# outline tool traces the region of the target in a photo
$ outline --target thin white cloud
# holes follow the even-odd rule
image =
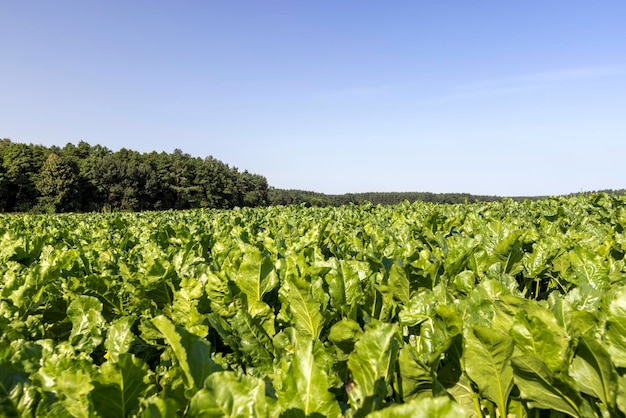
[[[573,81],[585,79],[595,79],[622,75],[626,74],[626,65],[616,65],[612,66],[602,66],[575,68],[544,72],[517,77],[521,82],[538,83],[546,83],[551,82],[555,83]]]
[[[571,82],[621,76],[626,75],[626,65],[615,65],[611,66],[596,66],[562,69],[480,81],[454,87],[448,94],[444,94],[434,99],[435,102],[446,102],[474,98],[505,95],[547,89],[560,84]],[[392,95],[415,88],[416,83],[407,82],[391,84],[370,85],[324,90],[307,96],[309,100],[363,100]]]
[[[486,80],[459,86],[450,94],[440,97],[438,101],[451,101],[459,99],[463,99],[492,96],[546,89],[561,84],[577,81],[599,79],[626,75],[626,65],[616,65],[612,66],[599,66],[564,69],[521,75],[505,78]]]
[[[405,85],[375,85],[373,86],[366,86],[323,91],[311,96],[312,99],[321,100],[326,100],[331,99],[335,100],[340,99],[353,99],[377,97],[378,96],[390,94],[401,90],[407,86]]]
[[[440,97],[435,100],[437,102],[446,102],[459,100],[494,96],[506,95],[514,93],[519,93],[549,88],[551,85],[544,83],[539,83],[535,84],[515,85],[501,85],[485,86],[481,88],[461,88],[456,92],[446,95]]]

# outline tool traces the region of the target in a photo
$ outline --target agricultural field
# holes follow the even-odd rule
[[[355,205],[336,208],[275,207],[234,210],[206,210],[133,213],[0,216],[0,416],[99,417],[341,417],[625,417],[626,408],[626,198],[601,194],[584,197],[453,205],[417,203],[391,206]]]

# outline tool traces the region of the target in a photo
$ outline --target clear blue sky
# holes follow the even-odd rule
[[[211,155],[230,165],[266,176],[271,186],[334,193],[374,191],[420,191],[510,195],[541,195],[626,187],[626,1],[442,1],[294,0],[242,1],[29,1],[0,1],[0,136],[19,142],[61,146],[83,140],[115,150],[124,147],[144,152],[181,150],[199,158]]]

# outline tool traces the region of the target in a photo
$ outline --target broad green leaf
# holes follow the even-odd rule
[[[324,361],[327,361],[321,348],[316,348],[314,343],[310,340],[306,342],[301,342],[292,356],[283,358],[280,373],[274,383],[282,411],[295,414],[299,411],[305,416],[317,415],[330,416],[339,416],[341,412],[339,405],[333,394],[328,391],[330,378],[326,371]]]
[[[162,399],[155,395],[151,396],[152,397],[147,398],[143,405],[143,418],[174,418],[178,417],[178,406],[174,400],[170,399]]]
[[[324,277],[328,284],[328,291],[330,298],[330,304],[342,317],[354,320],[356,319],[358,305],[363,297],[360,281],[362,276],[364,279],[368,273],[368,266],[366,263],[352,260],[335,260],[334,268]]]
[[[330,271],[330,267],[320,266],[322,267],[316,267],[311,271],[309,275],[305,277],[306,281],[310,283],[310,293],[312,297],[320,306],[320,310],[325,323],[326,318],[330,316],[328,312],[330,297],[328,293],[328,288],[326,282],[321,278],[324,276]]]
[[[409,343],[415,347],[421,361],[425,364],[436,369],[443,353],[448,350],[460,331],[457,321],[460,318],[453,309],[446,309],[441,307],[436,309],[437,314],[427,321],[421,324],[419,330],[419,335],[409,335]]]
[[[186,389],[198,389],[202,387],[205,378],[213,372],[221,369],[210,359],[211,349],[208,341],[190,333],[183,328],[175,326],[169,319],[164,316],[159,316],[152,319],[152,323],[159,329],[172,349],[179,365],[183,372],[185,385]]]
[[[572,289],[563,298],[572,305],[576,310],[584,310],[590,312],[596,312],[600,307],[605,294],[605,290],[594,288],[588,282],[584,282]]]
[[[532,252],[524,254],[522,263],[524,267],[526,277],[533,278],[539,278],[545,271],[549,269],[552,261],[558,254],[559,248],[550,241],[542,241],[544,240],[534,243]]]
[[[626,375],[624,375],[619,377],[618,382],[618,387],[617,402],[616,402],[619,409],[623,414],[626,414]]]
[[[228,320],[222,317],[218,314],[215,311],[207,315],[207,319],[210,325],[219,335],[226,345],[230,346],[233,350],[238,351],[239,349],[239,339],[233,330]]]
[[[320,305],[311,295],[310,285],[301,280],[294,279],[284,283],[285,291],[284,302],[290,314],[289,318],[292,322],[295,328],[304,335],[307,335],[314,339],[318,338],[322,329],[324,321],[324,317],[320,311]]]
[[[245,295],[245,305],[250,315],[261,322],[267,333],[272,336],[276,333],[274,325],[274,312],[263,300],[264,296],[276,288],[278,284],[278,279],[274,267],[274,263],[269,253],[261,251],[254,246],[246,244],[243,247],[244,251],[241,256],[241,260],[234,260],[238,264],[235,271],[228,274],[234,283]]]
[[[104,323],[104,319],[102,313],[103,305],[96,297],[80,295],[68,305],[67,314],[72,323],[72,329],[69,340],[76,350],[91,353],[102,341],[102,330]]]
[[[547,366],[553,371],[557,372],[565,367],[566,355],[569,347],[569,343],[567,333],[557,324],[556,319],[545,315],[550,313],[537,306],[527,305],[528,312],[524,310],[517,313],[509,333],[515,342],[517,348],[528,354],[536,354],[538,357],[543,358]],[[539,315],[549,320],[545,322]]]
[[[550,310],[554,315],[559,325],[563,328],[569,330],[572,324],[572,318],[574,311],[572,305],[566,300],[562,298],[560,292],[552,292],[548,297],[548,303],[550,307]]]
[[[67,411],[74,417],[88,417],[93,415],[93,408],[89,396],[90,393],[94,387],[91,376],[83,370],[65,370],[59,375],[56,383],[57,395],[61,398],[61,402]]]
[[[514,418],[528,418],[531,416],[528,410],[522,401],[518,399],[511,399],[509,404],[508,409],[509,414],[507,418],[509,417]],[[552,412],[550,416],[556,416],[556,413]]]
[[[246,246],[239,268],[234,278],[236,284],[248,297],[249,303],[262,301],[264,296],[278,285],[278,280],[274,268],[274,264],[269,254],[263,253],[254,246]]]
[[[475,326],[465,334],[463,357],[465,361],[466,372],[471,380],[476,384],[481,395],[497,405],[500,415],[506,416],[509,398],[513,385],[513,371],[510,364],[511,356],[513,352],[513,341],[509,336],[485,327]]]
[[[14,365],[7,360],[2,359],[3,355],[8,352],[0,354],[0,413],[4,413],[7,416],[28,416],[32,405],[30,399],[31,386],[28,380],[28,374]]]
[[[59,418],[74,418],[74,416],[66,409],[62,403],[56,400],[50,400],[46,399],[41,401],[37,406],[34,416],[41,416]]]
[[[476,409],[480,409],[478,395],[472,387],[472,384],[464,371],[463,346],[463,339],[461,334],[457,334],[452,340],[444,355],[444,359],[445,363],[438,369],[436,377],[437,381],[448,393],[464,410],[468,417],[477,417],[483,414]]]
[[[431,319],[434,307],[437,305],[437,298],[431,289],[420,289],[420,291],[413,296],[409,302],[409,303],[401,305],[399,315],[400,324],[404,326],[416,326],[427,320]]]
[[[382,273],[378,272],[370,277],[370,278],[364,289],[364,299],[362,304],[363,312],[370,317],[382,322],[390,322],[396,315],[398,304],[394,298],[393,293],[389,287],[382,283]]]
[[[391,381],[392,374],[396,367],[399,344],[399,331],[396,325],[392,323],[377,323],[369,326],[359,340],[355,343],[355,348],[348,358],[348,367],[352,377],[352,381],[349,386],[348,393],[351,404],[358,408],[365,407],[371,410],[378,409],[388,394],[387,385]]]
[[[494,302],[494,314],[490,326],[503,333],[508,334],[514,323],[516,314],[520,311],[526,309],[530,301],[521,297],[510,295],[504,295]]]
[[[139,274],[137,278],[140,282],[143,288],[144,294],[151,300],[161,309],[167,305],[172,303],[173,293],[171,286],[171,282],[167,280],[167,276],[172,269],[159,250],[158,246],[151,242],[146,247],[145,254],[152,256],[147,256],[143,261],[143,265],[138,266],[142,274]]]
[[[355,344],[363,333],[362,329],[357,322],[347,319],[343,319],[337,322],[331,327],[328,339],[346,355],[350,354],[353,350]]]
[[[602,291],[606,291],[611,286],[610,272],[607,264],[601,257],[591,250],[578,246],[568,254],[571,267],[575,273],[578,286],[587,285],[594,289]]]
[[[211,310],[219,315],[223,317],[229,317],[234,315],[234,309],[233,301],[234,299],[233,292],[229,285],[229,282],[222,272],[210,272],[207,276],[207,283],[205,287],[207,295],[210,301]]]
[[[133,333],[131,328],[136,318],[130,317],[122,317],[113,321],[107,332],[107,336],[104,345],[108,353],[109,360],[115,360],[119,354],[127,353],[135,339],[135,335]]]
[[[593,313],[586,310],[579,309],[575,310],[570,301],[562,296],[559,292],[553,292],[549,297],[550,308],[561,327],[567,331],[569,335],[573,336],[580,335],[595,335],[598,331],[598,319],[595,314],[596,310]]]
[[[91,394],[96,412],[102,417],[124,417],[139,413],[139,407],[142,400],[151,391],[155,389],[154,384],[150,383],[148,366],[130,354],[120,354],[116,362],[105,362],[100,368],[100,373],[94,384],[94,388]]]
[[[514,372],[514,381],[520,391],[521,398],[525,400],[531,408],[555,410],[577,417],[585,417],[585,410],[584,401],[572,382],[565,380],[551,371],[540,358],[531,353],[511,358],[511,362]]]
[[[622,368],[626,367],[626,287],[623,287],[615,293],[608,307],[608,316],[606,324],[606,337],[608,345],[608,350],[615,365]]]
[[[9,358],[7,353],[12,353],[11,362],[25,372],[30,374],[36,372],[40,369],[43,358],[48,355],[53,343],[51,340],[39,340],[35,342],[31,342],[22,340],[11,341],[11,345],[4,354]],[[0,359],[4,356],[0,353]]]
[[[466,416],[465,412],[458,404],[446,397],[439,397],[435,398],[430,398],[414,400],[409,403],[397,405],[393,405],[380,411],[375,411],[367,416],[371,418],[431,418],[435,417],[440,418],[457,418]]]
[[[457,235],[453,235],[445,239],[445,243],[448,248],[447,253],[444,258],[444,272],[448,278],[452,278],[461,272],[470,268],[470,259],[477,250],[479,245],[478,241],[471,237]]]
[[[584,393],[599,398],[610,410],[614,410],[616,406],[616,400],[618,388],[618,375],[611,361],[611,359],[606,349],[599,343],[589,337],[582,336],[579,341],[575,356],[569,370],[569,374],[573,378]]]
[[[524,255],[520,247],[521,247],[520,239],[524,233],[520,230],[515,230],[511,231],[501,231],[504,233],[510,232],[500,240],[497,243],[493,248],[491,255],[492,261],[499,261],[504,263],[504,271],[511,274],[515,274],[520,271],[523,267],[518,264],[522,259]]]
[[[275,310],[267,304],[263,302],[254,302],[252,305],[248,304],[248,311],[251,317],[262,326],[265,331],[270,338],[276,335],[276,317]]]
[[[192,397],[189,409],[189,416],[206,418],[239,417],[267,417],[269,413],[265,395],[265,382],[261,379],[247,375],[238,376],[233,372],[216,372],[207,378],[204,388],[200,390]]]
[[[72,345],[68,342],[64,342],[56,343],[50,340],[41,340],[37,343],[42,347],[41,365],[36,372],[32,373],[30,377],[44,392],[55,393],[59,391],[59,385],[64,384],[61,381],[63,375],[68,372],[77,373],[80,371],[90,375],[94,374],[96,369],[90,356],[85,353],[75,351]],[[83,376],[71,377],[72,380],[83,380]]]
[[[174,323],[183,327],[193,334],[203,337],[207,335],[208,331],[208,326],[205,321],[205,316],[198,311],[198,302],[204,295],[203,289],[204,285],[203,281],[209,280],[203,275],[200,279],[183,278],[180,283],[180,288],[173,293],[173,302],[164,307],[163,311]]]
[[[474,272],[470,270],[465,270],[456,275],[452,281],[456,289],[460,292],[464,294],[469,294],[476,285],[476,280]]]
[[[401,260],[394,262],[389,271],[388,285],[394,296],[394,297],[404,305],[408,305],[411,295],[410,283],[407,275],[405,266],[401,264]]]
[[[232,332],[237,337],[236,341],[238,349],[244,354],[248,367],[256,368],[264,372],[269,373],[273,367],[274,352],[273,351],[273,343],[265,330],[259,320],[251,317],[247,311],[240,309],[231,320]]]
[[[582,310],[573,312],[572,316],[571,329],[567,331],[573,336],[580,335],[584,335],[597,338],[601,334],[600,331],[599,320],[596,314]]]
[[[434,380],[433,371],[427,366],[423,364],[418,360],[413,348],[409,345],[405,345],[399,350],[398,363],[401,379],[402,400],[406,402],[412,399],[423,397],[432,397],[434,392],[433,388],[434,384]]]

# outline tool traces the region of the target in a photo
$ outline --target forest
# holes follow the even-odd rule
[[[141,153],[123,148],[115,152],[99,145],[92,146],[82,140],[76,145],[69,143],[62,148],[12,142],[4,138],[0,143],[0,212],[52,212],[133,211],[202,208],[226,208],[267,205],[268,186],[265,177],[233,168],[212,157],[202,158],[193,157],[177,149],[173,153],[157,152]]]
[[[60,213],[65,212],[173,210],[203,208],[229,209],[237,207],[251,207],[301,205],[308,207],[332,207],[369,202],[373,204],[391,205],[405,202],[425,202],[451,204],[502,201],[502,196],[473,195],[468,193],[395,192],[328,194],[310,191],[270,187],[264,176],[233,167],[211,156],[204,158],[194,157],[176,148],[173,153],[159,152],[142,153],[124,148],[114,151],[100,145],[91,145],[81,140],[77,145],[69,143],[62,147],[19,143],[6,139],[0,139],[0,212]],[[623,194],[625,190],[601,190],[611,194]],[[540,198],[536,197],[512,197],[518,201]]]

